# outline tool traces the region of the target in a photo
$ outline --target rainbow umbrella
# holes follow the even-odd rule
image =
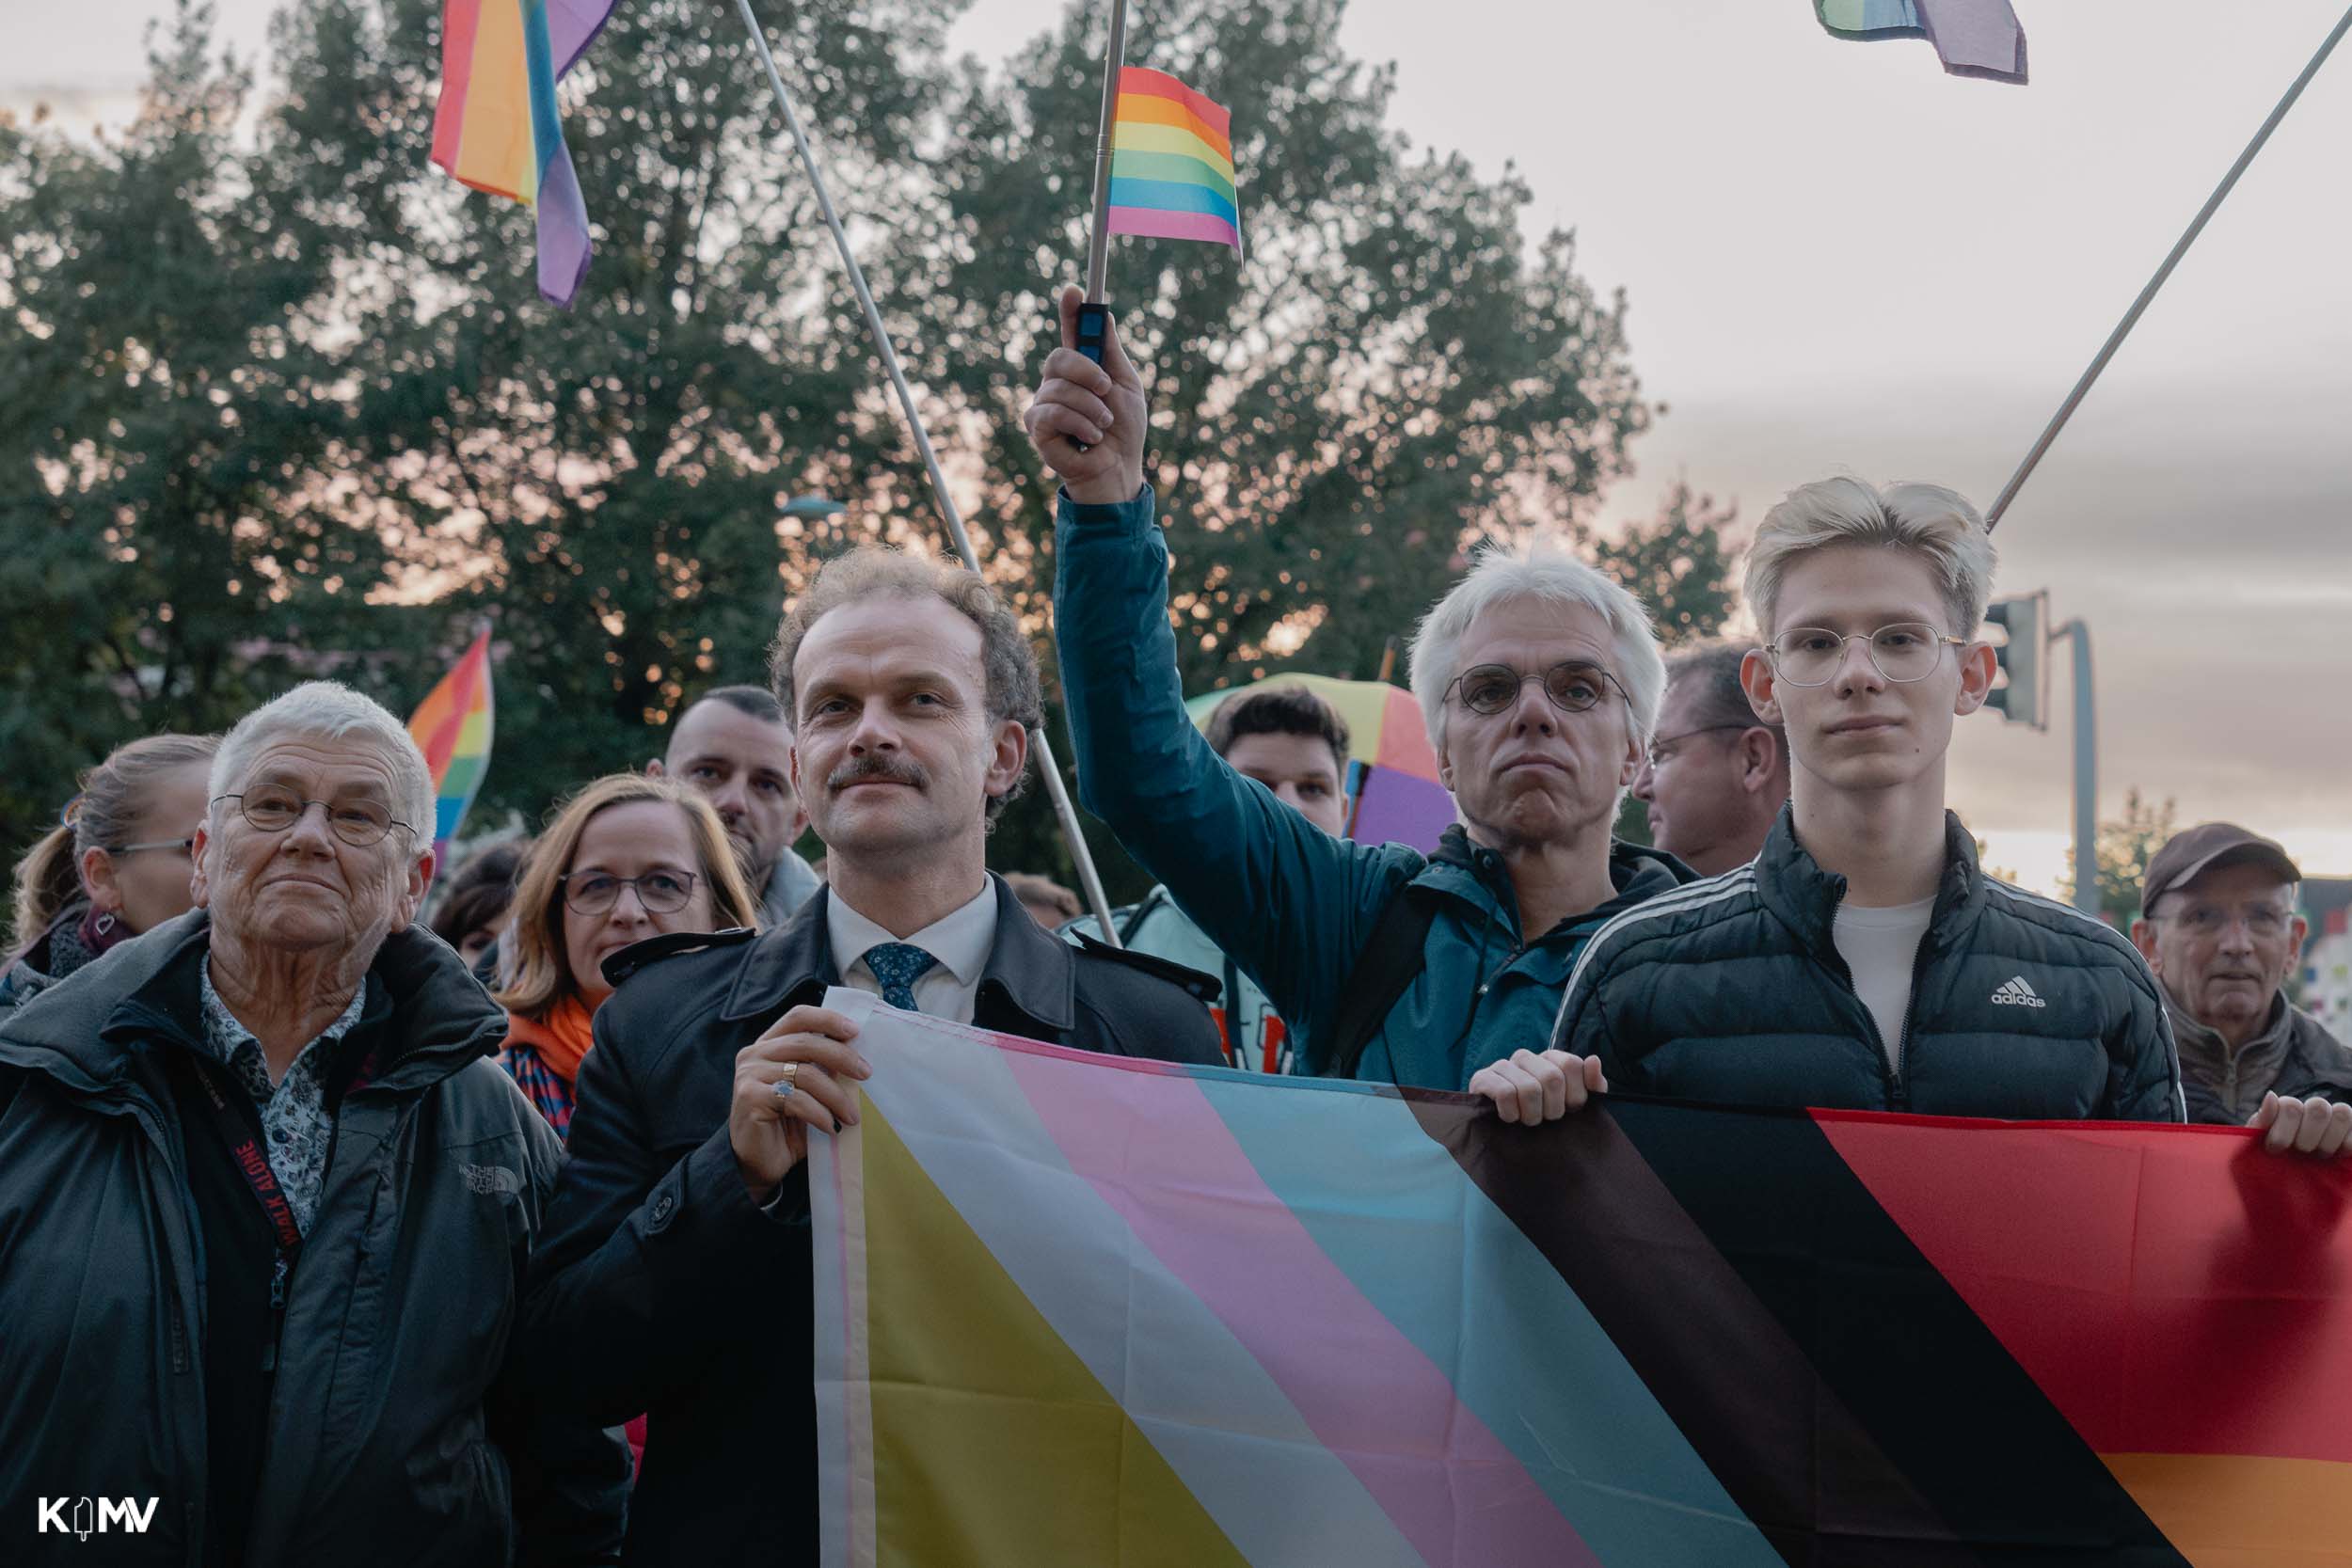
[[[437,798],[433,845],[437,874],[444,863],[449,844],[453,840],[486,770],[493,735],[493,695],[489,658],[490,629],[485,626],[453,670],[429,692],[408,722],[409,732],[423,752],[434,782]]]
[[[1216,706],[1233,696],[1270,688],[1303,687],[1328,702],[1349,726],[1352,752],[1345,787],[1348,800],[1348,836],[1366,843],[1398,842],[1428,853],[1456,816],[1451,795],[1438,782],[1438,767],[1417,704],[1406,690],[1383,682],[1348,680],[1311,674],[1282,674],[1247,686],[1212,690],[1188,699],[1185,707],[1197,725],[1205,728]]]

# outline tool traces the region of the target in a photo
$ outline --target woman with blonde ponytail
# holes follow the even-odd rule
[[[9,958],[0,978],[0,1017],[120,942],[191,909],[189,841],[205,815],[209,771],[217,737],[166,734],[129,742],[87,772],[60,819],[16,864]]]

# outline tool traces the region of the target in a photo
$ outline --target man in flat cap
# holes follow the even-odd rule
[[[2177,1043],[2189,1120],[2265,1129],[2268,1148],[2326,1155],[2352,1152],[2352,1053],[2285,996],[2282,987],[2302,951],[2309,927],[2295,907],[2300,871],[2279,844],[2231,823],[2208,823],[2186,830],[2168,841],[2149,862],[2132,938],[2160,980]]]

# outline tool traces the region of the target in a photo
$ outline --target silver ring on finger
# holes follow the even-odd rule
[[[800,1063],[790,1062],[784,1065],[782,1077],[772,1086],[772,1093],[778,1100],[790,1099],[796,1092],[795,1081]]]

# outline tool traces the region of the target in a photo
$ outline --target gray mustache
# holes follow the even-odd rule
[[[883,753],[871,752],[834,769],[826,779],[828,790],[836,790],[851,784],[877,779],[906,784],[920,789],[928,789],[929,776],[917,764]]]

